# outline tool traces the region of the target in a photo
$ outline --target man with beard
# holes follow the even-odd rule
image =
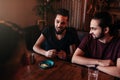
[[[60,59],[64,60],[68,60],[67,61],[71,59],[72,55],[72,54],[76,48],[76,44],[78,40],[78,37],[75,29],[70,27],[68,27],[69,15],[69,11],[65,9],[58,9],[56,12],[56,17],[54,23],[54,27],[48,27],[43,30],[40,36],[33,47],[33,49],[36,53],[41,54],[45,56],[50,58],[57,57]],[[44,44],[45,48],[44,50],[41,46],[44,41]]]
[[[90,35],[86,36],[79,45],[74,54],[72,58],[72,63],[74,63],[86,66],[90,65],[94,65],[98,66],[96,68],[101,71],[106,73],[120,78],[120,38],[114,35],[114,27],[110,26],[112,25],[112,19],[110,14],[106,12],[99,12],[94,15],[95,16],[91,19],[90,26]]]

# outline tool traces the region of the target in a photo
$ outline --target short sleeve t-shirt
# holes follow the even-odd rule
[[[66,33],[64,37],[60,40],[57,39],[55,33],[55,28],[53,27],[49,27],[45,28],[42,32],[42,33],[45,37],[46,38],[45,45],[45,49],[48,50],[52,49],[56,49],[57,51],[64,50],[67,54],[70,53],[69,46],[73,44],[76,44],[76,36],[73,31],[74,31],[73,28],[67,27],[66,29]]]
[[[82,41],[78,48],[82,49],[85,53],[85,56],[89,58],[101,59],[105,60],[103,59],[110,59],[115,62],[116,62],[117,58],[120,58],[120,37],[113,37],[113,38],[109,43],[105,43],[105,44],[99,41],[100,40],[92,39],[94,38],[90,35],[89,35],[85,37]]]

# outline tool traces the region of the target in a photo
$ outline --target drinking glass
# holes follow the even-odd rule
[[[99,72],[96,68],[97,67],[88,67],[88,80],[98,80],[98,76]]]

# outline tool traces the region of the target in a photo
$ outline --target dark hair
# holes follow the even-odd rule
[[[23,36],[22,37],[22,32],[19,28],[19,26],[17,26],[17,25],[10,22],[4,21],[0,21],[0,64],[5,64],[8,60],[9,62],[9,59],[13,56],[15,51],[18,47],[19,42],[20,40]]]
[[[69,11],[65,9],[61,8],[56,11],[56,15],[59,14],[63,16],[67,16],[69,21]]]
[[[101,28],[110,27],[110,26],[112,23],[112,16],[107,12],[97,12],[93,17],[92,19],[99,19],[100,20],[100,24],[99,25]]]
[[[100,20],[100,22],[99,26],[103,29],[107,27],[109,27],[110,31],[111,32],[109,32],[111,36],[113,32],[112,31],[113,27],[112,29],[113,25],[112,27],[112,17],[110,13],[106,12],[98,12],[96,13],[95,14],[92,19],[96,19]]]

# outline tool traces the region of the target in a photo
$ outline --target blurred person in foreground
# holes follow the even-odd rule
[[[60,59],[70,61],[71,58],[75,49],[76,49],[77,41],[78,41],[78,37],[75,29],[71,27],[68,27],[69,15],[69,11],[65,9],[58,9],[56,12],[56,18],[55,16],[54,26],[45,28],[42,32],[40,36],[33,47],[33,49],[36,53],[41,54],[49,58],[59,57],[58,58]],[[45,43],[45,49],[42,48],[41,45],[44,41]]]
[[[14,80],[13,77],[16,72],[21,65],[21,61],[23,54],[27,51],[25,46],[22,34],[22,32],[19,27],[19,26],[15,24],[8,21],[6,21],[0,20],[0,80]]]
[[[115,30],[114,32],[114,27],[112,25],[112,19],[110,14],[106,12],[99,12],[94,15],[95,16],[91,19],[90,26],[90,35],[86,36],[79,45],[75,52],[74,53],[73,57],[72,58],[72,63],[74,63],[87,66],[88,65],[97,65],[97,67],[96,68],[101,71],[111,75],[114,76],[119,77],[120,79],[120,37],[119,37],[114,34]]]

